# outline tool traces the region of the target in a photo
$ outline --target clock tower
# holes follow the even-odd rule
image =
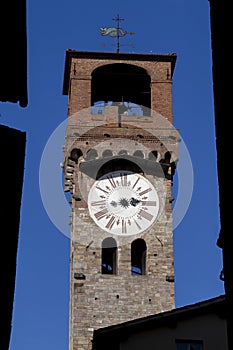
[[[70,345],[69,350],[91,350],[93,333],[95,329],[173,309],[174,305],[174,269],[172,215],[172,186],[178,155],[179,132],[173,128],[172,109],[172,78],[176,60],[176,54],[151,54],[86,52],[67,49],[66,54],[63,94],[68,96],[68,118],[64,151],[64,191],[70,194],[71,211],[70,218]]]

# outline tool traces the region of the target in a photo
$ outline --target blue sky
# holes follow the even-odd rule
[[[27,9],[28,61],[28,107],[22,108],[16,104],[0,103],[1,123],[26,132],[27,136],[24,183],[22,200],[16,283],[11,343],[9,350],[49,350],[53,349],[60,350],[68,349],[69,285],[69,238],[58,230],[47,214],[41,198],[39,183],[40,162],[45,147],[53,132],[67,117],[67,96],[62,95],[65,55],[66,49],[93,51],[116,51],[112,45],[115,41],[109,37],[100,37],[100,27],[114,25],[112,18],[118,14],[125,19],[122,23],[123,29],[136,32],[133,36],[123,37],[122,43],[134,44],[134,48],[122,45],[121,52],[151,53],[177,53],[177,60],[173,78],[173,105],[174,125],[180,132],[191,159],[194,177],[194,185],[190,204],[183,219],[174,231],[175,269],[175,292],[176,308],[224,294],[223,282],[218,278],[222,268],[222,254],[216,243],[220,228],[219,217],[217,171],[215,141],[209,8],[209,0],[146,0],[142,2],[129,0],[114,2],[100,0],[81,2],[70,0],[43,0],[39,2],[28,1]],[[63,141],[61,136],[61,146],[56,155],[58,163],[62,162],[62,148]],[[174,193],[178,191],[178,180],[176,175],[174,181]],[[56,211],[56,199],[53,205]]]

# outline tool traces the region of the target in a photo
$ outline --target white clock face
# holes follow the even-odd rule
[[[129,235],[141,233],[150,227],[154,222],[157,217],[159,209],[159,198],[157,192],[154,187],[146,178],[139,174],[123,170],[109,173],[103,176],[96,181],[89,192],[88,200],[88,204],[90,215],[97,225],[104,230],[113,234],[122,235]]]

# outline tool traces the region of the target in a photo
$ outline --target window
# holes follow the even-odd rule
[[[131,274],[134,275],[145,275],[146,273],[146,244],[144,240],[142,239],[137,239],[133,241],[131,245]]]
[[[116,262],[117,258],[117,248],[116,241],[112,238],[107,238],[103,240],[102,245],[102,265],[101,263],[102,270],[102,274],[116,274],[117,270]]]
[[[113,155],[112,151],[107,149],[108,150],[104,150],[102,154],[102,157],[111,157]]]
[[[123,63],[115,63],[113,64],[107,64],[97,68],[92,72],[91,87],[91,104],[94,104],[92,113],[97,114],[99,109],[104,108],[100,103],[104,104],[104,101],[131,101],[128,109],[129,109],[132,114],[138,115],[142,115],[143,113],[138,105],[147,107],[148,113],[151,106],[151,78],[145,69],[134,65]],[[94,102],[98,101],[98,105]]]
[[[156,161],[158,158],[158,152],[154,150],[152,151],[148,154],[148,158],[151,160],[152,160]]]
[[[86,161],[92,160],[98,157],[98,154],[96,150],[95,149],[91,149],[87,151],[85,159],[88,160]]]
[[[195,341],[196,340],[176,340],[176,350],[203,350],[203,342],[199,340]]]
[[[137,157],[144,158],[144,155],[142,151],[140,150],[136,150],[133,154],[133,156]]]
[[[81,157],[83,155],[82,151],[79,149],[76,148],[72,149],[72,150],[69,158],[73,161],[77,162],[80,156]]]

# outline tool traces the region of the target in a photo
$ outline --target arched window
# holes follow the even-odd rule
[[[144,158],[144,155],[142,151],[140,150],[136,150],[133,154],[133,156],[137,157]]]
[[[165,160],[166,163],[170,163],[171,157],[171,153],[168,151],[167,151],[164,156]]]
[[[117,102],[128,101],[137,105],[145,106],[149,110],[151,107],[151,78],[147,71],[141,67],[134,65],[123,63],[117,63],[113,64],[108,64],[97,68],[92,72],[91,87],[91,104],[94,105],[96,101],[113,101]],[[136,108],[132,114],[138,115]]]
[[[116,274],[117,272],[117,262],[116,264],[117,258],[117,246],[116,241],[112,238],[109,237],[109,238],[104,239],[102,243],[102,261],[101,265],[102,269],[102,274]]]
[[[104,150],[102,154],[103,157],[111,157],[113,154],[111,150],[107,149],[108,150]]]
[[[149,151],[148,157],[151,161],[152,160],[156,161],[158,158],[158,152],[154,150],[150,152]]]
[[[164,155],[164,159],[163,157],[160,161],[160,165],[161,164],[165,177],[166,178],[170,180],[172,179],[171,174],[170,172],[169,174],[169,172],[171,165],[171,154],[168,150]]]
[[[98,154],[96,150],[95,149],[91,149],[89,150],[88,150],[86,154],[86,158],[85,158],[87,161],[92,160],[98,157]]]
[[[134,275],[145,275],[146,273],[146,251],[147,249],[145,241],[142,239],[137,239],[133,241],[131,245],[131,274]]]
[[[72,149],[72,150],[70,154],[70,157],[69,158],[73,161],[77,162],[80,156],[81,157],[83,155],[82,151],[79,149],[76,148]]]

